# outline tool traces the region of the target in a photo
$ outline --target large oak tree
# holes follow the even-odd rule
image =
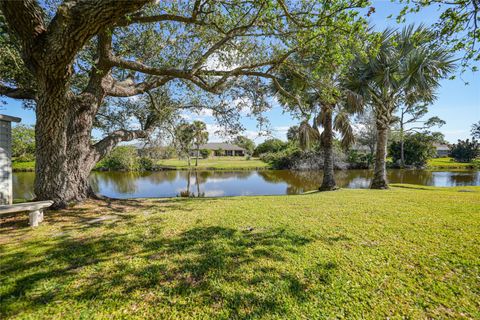
[[[95,164],[120,142],[145,137],[156,127],[154,111],[141,128],[116,130],[92,144],[92,133],[99,110],[111,101],[111,97],[122,98],[136,96],[173,83],[186,87],[195,87],[206,92],[219,93],[234,85],[246,77],[260,77],[274,81],[273,71],[296,49],[308,45],[308,36],[296,38],[299,33],[315,35],[316,28],[335,28],[335,24],[354,14],[352,8],[366,4],[364,0],[312,1],[248,1],[230,0],[220,1],[202,0],[173,2],[169,1],[129,0],[93,0],[47,1],[40,4],[34,0],[13,1],[3,0],[1,4],[0,24],[2,31],[1,41],[12,54],[3,58],[0,67],[0,95],[31,101],[36,113],[36,176],[34,189],[37,199],[53,199],[56,207],[63,207],[72,201],[80,201],[92,195],[87,176]]]

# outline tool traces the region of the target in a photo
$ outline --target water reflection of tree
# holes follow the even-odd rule
[[[141,177],[146,179],[153,184],[160,184],[166,182],[174,182],[179,176],[179,171],[173,170],[164,170],[166,171],[149,172],[145,172],[141,173]]]
[[[313,190],[317,189],[321,181],[322,177],[322,173],[319,171],[302,171],[280,170],[276,171],[259,171],[258,173],[265,181],[276,184],[281,183],[287,183],[287,194],[297,194],[302,193],[306,191]]]
[[[455,186],[465,186],[480,185],[480,172],[470,171],[466,172],[453,172],[449,174],[450,185]]]
[[[106,186],[112,189],[115,193],[124,194],[131,194],[136,192],[137,188],[137,181],[145,174],[138,172],[96,172],[91,175],[90,179],[96,185],[98,190],[100,180],[102,184],[108,185]]]
[[[13,199],[30,200],[34,198],[33,185],[34,185],[35,173],[33,172],[16,172],[18,173],[13,173],[12,177],[13,195]]]
[[[188,170],[184,175],[185,178],[187,182],[187,185],[186,190],[180,191],[179,196],[182,197],[205,197],[205,192],[201,192],[200,186],[201,184],[201,180],[199,180],[203,178],[205,182],[206,180],[209,175],[210,174],[203,174],[203,175],[197,171],[191,172],[193,171]],[[194,181],[196,188],[196,193],[190,190],[191,188],[191,181],[194,176]]]

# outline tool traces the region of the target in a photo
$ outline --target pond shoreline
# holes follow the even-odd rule
[[[200,168],[196,170],[125,171],[93,171],[90,176],[90,181],[95,192],[111,198],[152,198],[186,196],[191,197],[222,197],[227,196],[299,194],[312,190],[317,190],[323,178],[323,171],[267,170],[262,168],[261,170],[206,170]],[[392,184],[405,183],[426,186],[446,187],[455,186],[480,186],[480,171],[476,170],[411,170],[389,169],[387,173],[388,181]],[[338,186],[342,188],[355,189],[364,189],[369,188],[373,174],[372,170],[353,170],[335,170],[335,178]],[[31,172],[18,172],[13,174],[13,189],[14,197],[20,199],[32,198],[35,174]]]
[[[173,171],[255,171],[280,170],[303,171],[305,172],[310,171],[322,171],[320,170],[305,170],[283,169],[277,169],[270,167],[233,167],[229,168],[207,167],[173,167],[164,166],[149,170],[113,170],[101,168],[93,169],[92,172],[150,172]],[[473,165],[471,166],[462,166],[456,167],[440,166],[421,168],[387,168],[387,170],[421,171],[478,171],[480,170],[477,166]],[[12,168],[12,172],[16,173],[25,172],[34,172],[35,168]],[[334,171],[366,170],[373,170],[373,168],[364,169],[354,168],[348,168],[344,169],[337,169]]]

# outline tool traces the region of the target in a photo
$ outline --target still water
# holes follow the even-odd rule
[[[321,184],[322,172],[315,171],[263,170],[265,171],[164,171],[139,173],[133,172],[93,172],[91,176],[91,182],[95,191],[105,196],[117,198],[160,197],[191,196],[202,196],[211,197],[249,195],[268,195],[297,194],[316,189]],[[436,171],[414,170],[388,170],[388,178],[390,183],[404,183],[443,187],[448,186],[480,186],[480,171]],[[336,180],[338,185],[345,188],[368,188],[372,174],[372,170],[347,170],[336,172]],[[34,172],[19,172],[13,174],[13,188],[14,198],[32,199],[33,195]]]

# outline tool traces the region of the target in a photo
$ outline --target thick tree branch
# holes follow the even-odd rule
[[[95,154],[96,161],[98,161],[108,154],[117,144],[123,141],[129,141],[142,138],[147,138],[152,128],[149,128],[145,130],[123,130],[125,129],[115,131],[95,144],[93,146],[93,150]]]
[[[83,0],[73,1],[65,2],[59,6],[55,16],[49,25],[45,34],[44,50],[43,56],[47,70],[42,70],[52,78],[68,76],[71,72],[69,67],[78,51],[82,48],[89,39],[103,30],[107,27],[113,25],[128,13],[136,11],[152,0],[137,0],[123,1],[120,6],[117,0],[103,0],[95,1]]]
[[[35,93],[33,90],[29,90],[20,88],[13,88],[0,84],[0,96],[2,95],[10,98],[17,99],[33,100],[36,98]]]
[[[117,26],[127,26],[133,24],[143,24],[148,23],[163,22],[167,21],[172,22],[179,22],[187,24],[191,24],[204,25],[204,21],[197,19],[202,7],[200,0],[196,0],[193,8],[191,16],[184,16],[172,14],[161,14],[150,16],[142,16],[143,12],[126,17],[120,20],[117,24]]]
[[[10,29],[19,40],[22,45],[22,55],[27,67],[31,70],[35,69],[37,62],[33,59],[32,54],[36,52],[37,40],[46,30],[43,19],[43,11],[42,9],[35,0],[28,0],[16,1],[2,0],[0,3],[0,7]]]
[[[113,77],[109,77],[104,79],[102,86],[106,92],[107,95],[115,97],[128,97],[137,95],[142,94],[152,89],[160,87],[167,83],[169,81],[173,79],[172,77],[153,77],[150,79],[140,83],[135,83],[130,77],[123,81],[117,81],[112,78]]]

